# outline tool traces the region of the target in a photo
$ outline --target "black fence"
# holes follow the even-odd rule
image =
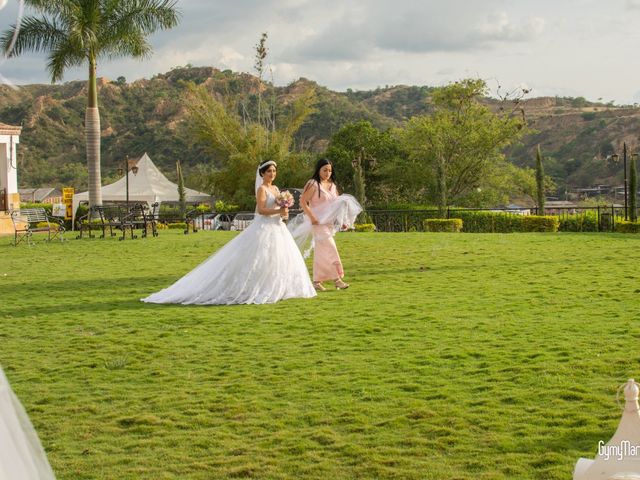
[[[560,220],[560,231],[598,231],[605,232],[614,230],[617,219],[624,217],[624,207],[612,206],[599,206],[595,207],[554,207],[545,209],[544,215],[558,216]],[[442,218],[438,209],[430,209],[400,210],[367,210],[364,215],[374,224],[377,231],[386,232],[424,232],[424,220],[429,219]],[[518,216],[527,215],[537,215],[539,210],[535,207],[531,208],[507,208],[503,209],[469,208],[460,208],[448,207],[444,218],[460,218],[475,212],[494,213]]]

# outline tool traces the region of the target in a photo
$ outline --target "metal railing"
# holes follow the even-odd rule
[[[617,220],[624,217],[624,207],[611,205],[612,206],[581,207],[553,207],[545,209],[545,215],[551,215],[559,217],[561,225],[560,231],[613,231]],[[367,210],[366,214],[375,226],[377,231],[386,232],[424,232],[424,220],[429,219],[442,218],[438,209],[430,208],[410,210]],[[518,216],[527,215],[537,215],[539,210],[535,207],[531,208],[462,208],[448,207],[444,218],[458,218],[466,213],[480,212],[502,214]]]

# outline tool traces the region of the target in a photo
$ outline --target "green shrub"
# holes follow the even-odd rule
[[[523,223],[523,232],[557,232],[559,227],[559,220],[557,216],[544,216],[531,215],[522,217]]]
[[[523,231],[523,215],[499,212],[475,211],[451,211],[451,217],[461,219],[463,223],[463,232],[478,233],[510,233]]]
[[[364,224],[355,224],[355,231],[358,232],[374,232],[375,230],[375,225],[371,223],[368,223]]]
[[[31,203],[27,202],[25,203],[21,203],[20,208],[30,209],[35,208],[44,208],[47,214],[50,215],[52,214],[52,209],[53,205],[49,203]]]
[[[424,230],[428,232],[448,232],[457,233],[461,231],[463,227],[463,221],[457,217],[452,219],[425,219],[423,223],[424,225]]]
[[[567,215],[559,217],[559,231],[564,232],[596,232],[599,230],[598,225],[598,219],[597,214],[590,212],[582,214]]]
[[[640,233],[640,222],[635,222],[620,220],[615,223],[614,231],[618,233]]]
[[[235,204],[227,203],[221,200],[219,200],[215,202],[215,211],[219,213],[234,212],[240,210],[239,206]]]
[[[166,227],[169,229],[185,229],[187,228],[187,224],[184,222],[176,222],[174,223],[170,223],[166,224]]]

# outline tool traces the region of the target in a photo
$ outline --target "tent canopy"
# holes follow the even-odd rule
[[[138,171],[136,175],[129,171],[129,202],[134,203],[140,203],[145,202],[150,205],[156,202],[179,202],[178,186],[167,179],[154,164],[145,152],[136,162],[130,162],[138,166]],[[102,199],[107,202],[126,201],[126,176],[109,185],[102,186]],[[191,189],[185,188],[186,201],[191,203],[200,202],[210,202],[213,198],[208,194]],[[73,195],[73,213],[74,219],[79,203],[88,201],[88,191]]]

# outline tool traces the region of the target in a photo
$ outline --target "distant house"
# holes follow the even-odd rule
[[[42,188],[29,188],[19,189],[20,198],[22,203],[62,203],[62,193],[59,189],[50,187],[44,187]]]
[[[578,207],[576,203],[570,201],[562,200],[558,200],[554,201],[545,201],[545,214],[549,215],[570,214],[575,214]]]

